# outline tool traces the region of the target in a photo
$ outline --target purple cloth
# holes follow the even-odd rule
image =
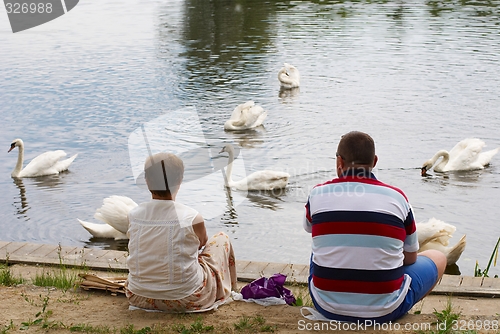
[[[290,290],[284,287],[284,284],[286,280],[286,275],[281,274],[277,273],[270,277],[271,278],[262,277],[248,284],[242,288],[241,293],[244,299],[260,299],[270,297],[275,297],[279,298],[284,299],[287,304],[291,305],[297,301]]]

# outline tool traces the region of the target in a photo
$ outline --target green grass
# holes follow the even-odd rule
[[[204,325],[201,317],[198,317],[190,326],[186,327],[186,325],[182,324],[175,324],[171,326],[171,328],[175,333],[190,334],[206,333],[210,333],[214,332],[214,326],[208,326]]]
[[[8,264],[0,264],[0,285],[8,286],[12,286],[21,284],[25,283],[25,280],[21,277],[20,276],[16,277],[12,274],[12,272],[9,267]]]
[[[497,242],[490,257],[487,267],[483,270],[479,269],[479,265],[477,260],[476,263],[474,271],[474,276],[477,277],[489,277],[488,274],[491,265],[493,262],[493,266],[496,266],[496,263],[498,256],[500,241],[500,237],[499,237]],[[499,275],[495,275],[496,278]]]
[[[37,286],[46,287],[55,287],[65,291],[75,287],[77,280],[79,280],[78,271],[63,267],[56,270],[48,271],[43,270],[41,274],[36,274],[34,278],[32,278],[32,283]]]
[[[453,329],[457,327],[457,322],[461,314],[460,312],[456,313],[452,306],[451,297],[447,302],[446,307],[441,311],[434,310],[433,314],[437,317],[437,321],[432,324],[436,330],[424,331],[417,332],[423,334],[423,333],[430,334],[447,334],[464,333]],[[469,331],[470,334],[475,333],[475,331]]]
[[[276,326],[265,325],[266,320],[261,316],[256,316],[252,317],[242,316],[236,324],[234,324],[234,327],[237,332],[253,333],[258,332],[273,332],[276,330]]]
[[[4,325],[3,328],[0,328],[0,334],[7,334],[9,330],[14,330],[15,328],[15,327],[12,320],[11,319],[9,325]]]

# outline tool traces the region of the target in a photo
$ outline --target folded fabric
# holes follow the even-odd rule
[[[244,299],[261,299],[270,297],[274,297],[283,299],[287,304],[291,305],[295,303],[296,299],[290,290],[284,287],[284,284],[286,280],[286,275],[278,273],[273,275],[269,278],[263,277],[253,281],[241,289],[241,293]]]

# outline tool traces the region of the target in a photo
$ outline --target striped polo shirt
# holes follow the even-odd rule
[[[362,318],[375,318],[389,314],[402,303],[408,290],[411,278],[403,272],[403,251],[414,252],[419,249],[414,218],[411,207],[404,193],[397,188],[378,181],[373,174],[354,171],[328,182],[315,186],[309,195],[304,223],[305,230],[312,234],[311,280],[310,285],[311,296],[320,307],[333,314]]]

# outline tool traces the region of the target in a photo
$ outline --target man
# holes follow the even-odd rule
[[[342,136],[337,149],[336,158],[337,178],[314,187],[309,196],[306,208],[304,227],[307,232],[312,233],[312,251],[309,284],[309,290],[316,309],[324,316],[332,320],[356,322],[369,320],[381,323],[395,320],[407,313],[413,305],[429,293],[443,274],[446,266],[446,257],[437,250],[422,251],[417,257],[418,245],[415,221],[409,201],[401,190],[377,180],[372,171],[378,160],[373,139],[366,133],[353,131]]]

